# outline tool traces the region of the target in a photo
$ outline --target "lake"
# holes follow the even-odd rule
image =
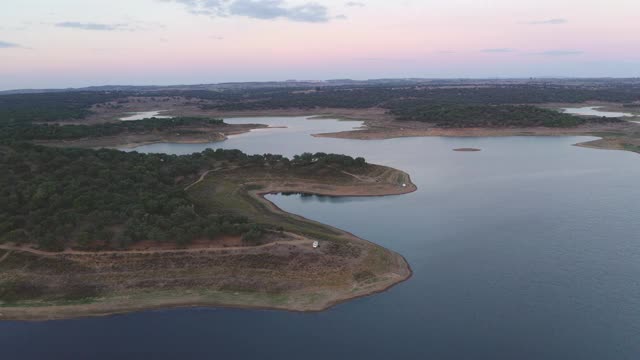
[[[303,313],[226,309],[180,309],[51,322],[0,322],[0,345],[5,359],[57,359],[80,358],[103,359],[164,359],[187,358],[220,359],[476,359],[637,359],[640,349],[640,156],[630,152],[598,150],[571,146],[594,138],[584,137],[408,138],[368,141],[310,137],[314,133],[352,129],[361,123],[297,118],[228,119],[230,123],[264,123],[288,128],[263,129],[211,144],[158,144],[139,147],[136,151],[186,154],[209,147],[238,148],[249,153],[281,153],[289,156],[306,151],[345,153],[409,172],[419,191],[402,196],[367,198],[339,198],[272,195],[268,198],[284,209],[349,231],[404,255],[414,270],[414,277],[384,293],[348,302],[321,313]],[[480,148],[481,152],[453,152],[454,148]]]
[[[120,118],[119,120],[124,121],[131,121],[142,120],[148,118],[156,117],[157,118],[173,118],[170,116],[164,116],[158,115],[164,112],[166,112],[166,110],[157,110],[159,111],[155,111],[135,112],[131,113],[128,116]]]
[[[605,111],[599,110],[602,106],[594,106],[592,107],[568,108],[561,109],[565,112],[569,114],[588,116],[611,117],[633,117],[635,114],[619,112]]]

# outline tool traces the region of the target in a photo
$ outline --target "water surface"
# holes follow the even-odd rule
[[[117,359],[153,358],[272,359],[636,359],[640,351],[640,169],[640,156],[629,152],[597,150],[570,146],[589,137],[412,138],[366,141],[310,137],[311,133],[353,128],[360,123],[295,118],[231,119],[229,122],[263,122],[287,129],[266,129],[234,137],[225,142],[202,145],[163,144],[140,147],[136,151],[188,153],[208,147],[238,148],[249,153],[281,153],[289,156],[306,151],[333,152],[365,157],[372,162],[393,166],[410,173],[419,190],[409,195],[377,198],[340,198],[285,196],[268,196],[281,208],[344,229],[403,254],[414,269],[414,277],[385,293],[356,300],[320,313],[305,313],[220,309],[191,309],[155,311],[98,318],[32,323],[0,322],[0,346],[6,359],[66,359],[70,358]],[[480,148],[483,152],[463,153],[451,150],[464,147]]]
[[[632,117],[636,115],[629,113],[607,111],[599,110],[603,107],[597,106],[593,106],[591,107],[567,108],[561,109],[565,112],[569,114],[588,116],[611,117],[615,118],[616,117]]]
[[[326,151],[328,144],[340,143],[334,139],[320,138],[313,138],[312,134],[353,130],[361,127],[364,123],[357,121],[343,121],[332,119],[301,117],[265,117],[257,118],[253,117],[224,119],[227,124],[266,124],[271,128],[255,129],[248,133],[236,135],[230,135],[227,141],[215,143],[190,144],[163,143],[146,145],[130,149],[122,149],[126,151],[135,151],[147,153],[169,153],[183,155],[202,151],[209,148],[240,149],[247,153],[256,154],[270,153],[291,156],[305,152]]]
[[[166,110],[159,110],[157,111],[135,112],[132,113],[128,116],[120,118],[119,120],[124,121],[128,121],[143,120],[143,119],[155,117],[156,118],[173,118],[170,116],[164,116],[158,115],[164,112],[166,112]]]

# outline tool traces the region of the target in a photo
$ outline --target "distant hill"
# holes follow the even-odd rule
[[[81,91],[85,92],[90,91],[102,92],[109,91],[132,92],[181,91],[193,91],[202,90],[211,91],[229,89],[293,88],[305,88],[347,86],[414,86],[418,85],[431,86],[460,86],[521,85],[525,84],[530,85],[579,86],[598,88],[613,86],[640,86],[640,78],[502,78],[486,79],[442,78],[438,79],[418,78],[395,78],[385,79],[353,80],[349,79],[269,81],[261,82],[236,82],[184,85],[161,85],[153,86],[119,85],[89,86],[91,87],[56,89],[21,89],[0,91],[0,95],[46,93]]]

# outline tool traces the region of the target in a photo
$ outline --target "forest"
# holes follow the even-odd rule
[[[577,86],[520,84],[516,85],[466,86],[438,87],[417,85],[413,86],[337,86],[290,88],[228,89],[217,91],[194,90],[114,91],[75,91],[23,94],[0,95],[0,124],[14,123],[34,123],[79,120],[91,115],[90,106],[113,102],[126,102],[128,97],[181,97],[190,100],[205,100],[200,106],[204,110],[211,109],[226,111],[300,108],[304,109],[325,108],[366,108],[377,107],[387,109],[394,113],[403,113],[418,106],[445,105],[531,105],[547,103],[581,103],[587,101],[619,102],[634,107],[640,100],[640,88],[636,86],[623,86],[589,87]]]
[[[403,105],[395,107],[392,111],[398,120],[408,120],[432,123],[439,127],[446,128],[481,127],[493,128],[508,127],[534,127],[538,126],[549,127],[574,127],[593,120],[562,113],[557,111],[549,110],[527,105],[421,105],[417,102],[410,105]],[[617,122],[623,121],[615,118],[605,118],[598,121]]]
[[[64,121],[84,118],[92,113],[89,109],[92,105],[111,101],[126,96],[126,94],[114,92],[87,92],[70,91],[66,92],[0,95],[0,123],[7,123]]]
[[[275,89],[271,91],[264,90],[247,92],[234,98],[229,96],[219,103],[212,105],[203,105],[203,109],[234,110],[252,110],[298,108],[308,109],[313,108],[364,108],[379,107],[393,110],[404,104],[406,100],[424,105],[456,105],[460,104],[475,105],[523,104],[562,103],[579,103],[587,101],[631,102],[640,100],[640,88],[618,88],[596,89],[575,87],[518,85],[516,86],[470,87],[442,87],[436,88],[416,86],[406,87],[389,87],[377,86],[353,88],[349,87],[330,87],[318,88],[311,91]]]
[[[65,140],[83,138],[89,138],[118,135],[124,133],[142,133],[152,131],[162,131],[187,126],[196,126],[223,125],[224,121],[220,119],[216,119],[196,117],[156,118],[156,117],[133,121],[125,121],[106,123],[91,125],[67,125],[49,124],[11,123],[7,123],[0,127],[0,138],[9,138],[15,140]]]
[[[349,168],[364,166],[364,159],[332,154],[302,154],[290,159],[277,155],[247,155],[237,150],[210,150],[185,156],[158,154],[144,154],[105,149],[91,150],[68,148],[52,148],[23,143],[0,145],[0,204],[0,242],[36,244],[41,249],[59,251],[69,247],[88,250],[125,249],[136,242],[147,240],[184,245],[195,239],[212,239],[220,235],[242,235],[245,241],[253,241],[272,226],[252,222],[247,218],[221,210],[214,212],[199,208],[192,202],[184,188],[198,177],[201,172],[217,166],[279,166],[285,171],[290,168],[331,165]]]

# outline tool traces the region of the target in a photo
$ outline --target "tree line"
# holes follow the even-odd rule
[[[4,95],[0,96],[0,123],[9,123],[66,121],[74,119],[81,119],[91,114],[90,108],[92,105],[111,101],[128,95],[118,92],[112,92],[71,91],[67,92],[44,93],[30,94],[18,94]]]
[[[451,86],[399,85],[393,86],[388,85],[307,87],[295,88],[227,89],[218,91],[196,90],[136,91],[74,91],[31,94],[0,95],[0,125],[10,123],[40,123],[83,119],[91,114],[91,107],[110,102],[126,102],[128,97],[181,97],[190,100],[205,100],[201,108],[227,111],[299,108],[304,109],[327,108],[364,108],[381,107],[395,113],[421,106],[442,105],[529,105],[547,103],[580,103],[592,100],[621,103],[633,106],[640,101],[640,87],[617,85],[588,87],[584,86],[527,84],[474,86]]]
[[[395,87],[383,86],[351,87],[326,87],[314,89],[293,89],[251,90],[232,96],[228,95],[223,99],[208,98],[217,103],[201,105],[202,109],[212,109],[232,111],[241,110],[256,110],[298,108],[304,109],[323,108],[367,108],[376,107],[395,109],[415,103],[422,105],[460,105],[540,104],[553,102],[578,103],[593,100],[613,102],[631,102],[640,100],[640,89],[631,87],[597,88],[589,88],[561,86],[523,85],[505,85],[501,86],[453,87],[404,86]]]
[[[487,127],[491,128],[504,127],[573,127],[584,124],[591,120],[568,114],[527,105],[423,105],[414,102],[395,107],[392,112],[399,121],[418,121],[432,123],[436,126],[444,128]],[[604,118],[599,121],[618,122],[623,120],[612,118]]]
[[[197,117],[153,118],[131,121],[123,121],[91,125],[62,125],[56,124],[6,123],[0,127],[0,138],[10,138],[16,140],[64,140],[84,138],[92,138],[118,135],[124,133],[143,133],[153,131],[161,131],[173,129],[180,127],[202,125],[206,126],[215,125],[223,125],[224,121],[220,119],[216,119]]]
[[[222,163],[243,166],[277,164],[284,170],[318,164],[345,166],[362,166],[365,162],[363,158],[354,159],[348,156],[322,153],[300,155],[291,159],[278,155],[247,155],[238,150],[208,150],[190,155],[145,154],[105,149],[97,150],[66,148],[52,148],[23,143],[0,144],[0,204],[0,242],[29,243],[47,250],[61,250],[69,246],[82,249],[124,249],[139,241],[149,240],[185,244],[197,238],[212,239],[220,235],[241,235],[245,241],[254,242],[271,227],[220,209],[216,212],[199,209],[193,204],[184,188],[204,171]]]

